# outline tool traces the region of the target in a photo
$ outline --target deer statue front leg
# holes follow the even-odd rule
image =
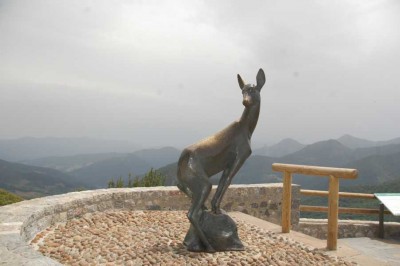
[[[230,185],[233,178],[242,166],[248,157],[249,157],[250,153],[247,156],[247,154],[243,157],[237,157],[232,165],[223,171],[218,185],[217,190],[211,202],[212,211],[217,214],[221,214],[220,205],[221,203],[224,195],[229,186]]]

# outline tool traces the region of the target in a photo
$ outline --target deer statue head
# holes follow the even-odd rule
[[[243,97],[243,102],[242,102],[245,107],[247,107],[260,103],[260,91],[261,89],[264,85],[266,80],[264,71],[261,69],[259,69],[256,79],[257,80],[257,84],[255,86],[250,84],[245,84],[245,83],[239,74],[237,76],[239,85],[242,91]]]

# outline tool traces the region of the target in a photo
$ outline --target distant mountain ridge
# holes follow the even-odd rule
[[[372,147],[383,146],[393,144],[400,144],[400,137],[385,141],[372,141],[360,138],[355,137],[348,134],[346,134],[336,140],[340,141],[339,142],[348,147],[353,149],[362,148],[367,148]]]
[[[271,146],[265,146],[261,148],[253,150],[253,155],[260,155],[272,157],[281,157],[295,152],[300,150],[305,147],[305,145],[300,143],[299,142],[295,140],[290,138],[287,138],[282,140],[276,144]]]
[[[22,163],[34,166],[37,166],[51,168],[61,171],[66,172],[71,172],[78,169],[92,165],[94,163],[113,158],[123,157],[129,155],[125,153],[100,153],[98,154],[83,154],[68,156],[54,156],[22,161],[20,162]]]
[[[0,140],[0,159],[17,162],[25,160],[29,160],[53,156],[67,156],[79,154],[99,153],[118,152],[132,152],[138,149],[138,145],[127,141],[103,140],[88,138],[38,138],[29,137],[25,138],[22,138],[6,140]]]

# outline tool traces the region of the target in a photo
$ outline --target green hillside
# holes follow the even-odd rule
[[[176,179],[177,171],[177,163],[175,162],[176,163],[172,163],[158,169],[156,170],[165,176],[166,177],[165,184],[167,186],[173,186],[177,184],[177,177]]]
[[[340,183],[344,186],[365,185],[377,185],[394,180],[400,180],[400,152],[392,154],[386,155],[375,155],[364,158],[363,159],[348,163],[345,167],[358,169],[359,173],[359,177],[354,180],[344,180]]]
[[[49,195],[64,193],[76,190],[77,188],[82,187],[82,184],[77,181],[72,177],[59,171],[53,169],[26,165],[17,163],[13,163],[2,160],[0,160],[0,187],[27,199]]]
[[[111,178],[116,178],[123,177],[130,173],[134,176],[138,175],[142,175],[153,168],[155,169],[164,166],[177,160],[179,156],[180,151],[171,147],[166,147],[158,149],[149,149],[141,150],[121,156],[110,158],[95,162],[87,166],[72,171],[71,174],[75,176],[85,184],[92,187],[100,188],[104,187]]]
[[[134,176],[139,174],[144,173],[152,167],[144,160],[135,155],[131,154],[130,155],[118,158],[112,158],[91,164],[91,165],[73,171],[69,173],[82,181],[85,185],[97,188],[102,188],[106,187],[107,182],[112,178],[116,178],[123,177],[130,173]]]
[[[5,190],[0,188],[0,206],[2,206],[18,202],[25,200],[23,198],[19,196],[9,192]]]

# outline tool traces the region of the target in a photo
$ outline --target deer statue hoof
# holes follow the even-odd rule
[[[184,244],[189,251],[196,252],[202,252],[213,253],[217,251],[237,251],[244,250],[244,247],[239,238],[237,232],[237,227],[233,219],[226,214],[215,214],[212,212],[206,211],[205,213],[204,211],[200,220],[200,227],[209,242],[207,246],[203,243],[197,235],[193,226],[191,226],[184,240]]]
[[[222,214],[226,214],[226,213],[223,209],[217,208],[213,208],[212,211],[213,214],[217,215]]]

